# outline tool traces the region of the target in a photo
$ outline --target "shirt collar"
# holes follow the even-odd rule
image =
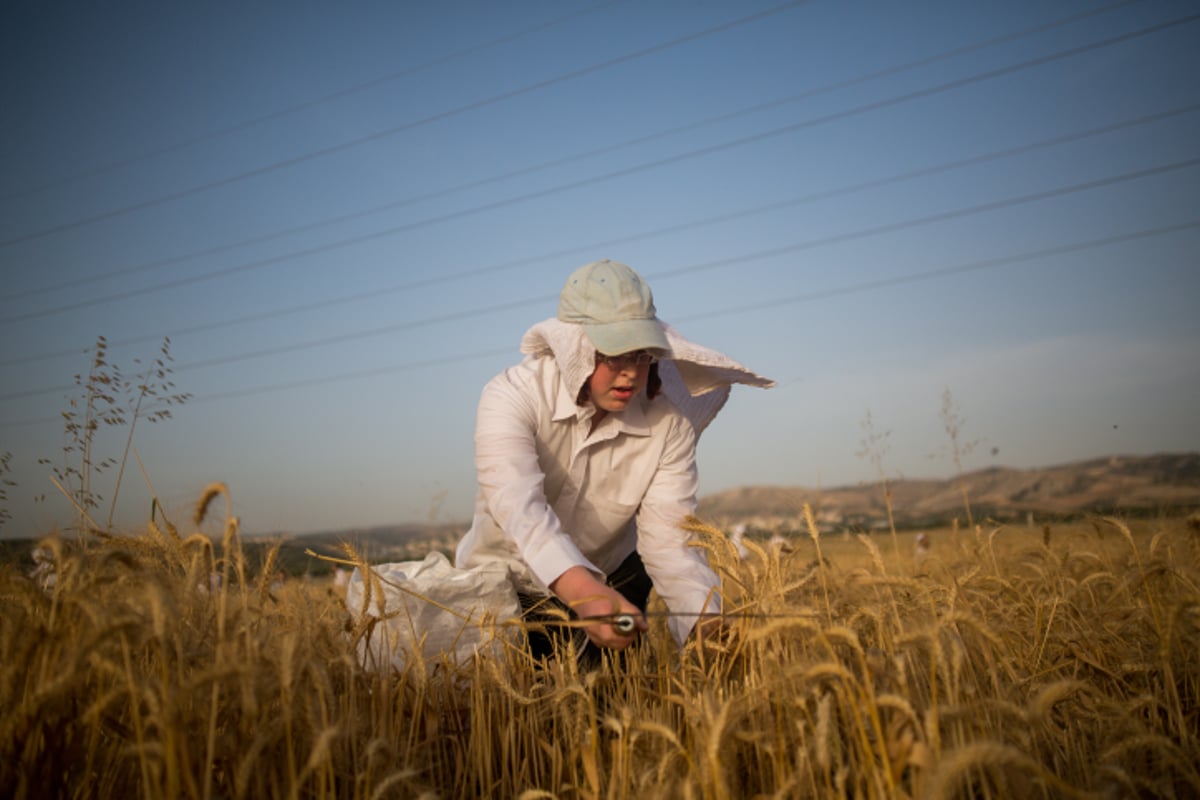
[[[643,392],[629,407],[617,414],[609,414],[600,424],[599,432],[607,428],[612,430],[614,435],[621,433],[627,433],[636,437],[648,437],[650,433],[650,424],[646,418],[646,406],[650,401]],[[570,420],[589,423],[595,415],[595,408],[593,404],[577,405],[564,386],[559,386],[558,396],[554,401],[554,413],[551,418],[555,423]]]
[[[617,414],[610,414],[609,416],[620,421],[621,431],[633,435],[646,436],[650,435],[650,428],[647,418],[647,405],[650,401],[643,389],[634,402],[629,405],[624,412]]]
[[[556,387],[555,405],[552,420],[556,422],[578,417],[582,413],[587,413],[590,419],[591,408],[577,405],[574,397],[565,383],[561,372]]]
[[[601,425],[608,427],[607,419],[615,420],[617,427],[616,432],[642,436],[650,435],[650,428],[646,414],[649,400],[643,391],[623,412],[610,414]],[[552,420],[556,422],[572,419],[582,422],[589,422],[596,411],[591,404],[581,406],[576,404],[575,397],[560,377],[558,383]]]

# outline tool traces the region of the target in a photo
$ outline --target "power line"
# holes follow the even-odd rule
[[[201,402],[255,395],[270,391],[287,390],[333,382],[373,377],[384,374],[435,367],[447,364],[507,355],[513,352],[512,346],[500,349],[439,357],[398,365],[354,371],[327,378],[303,379],[265,387],[253,387],[243,390],[233,390],[203,397]],[[195,399],[188,399],[189,404]]]
[[[806,0],[793,1],[694,33],[578,69],[423,118],[352,139],[209,182],[15,237],[0,242],[2,247],[39,239],[201,193],[336,153],[495,104],[594,73],[749,23],[803,4]]]
[[[148,271],[190,260],[354,220],[403,207],[579,161],[767,110],[911,70],[1053,29],[1132,4],[1140,0],[1122,0],[1117,3],[1032,26],[931,55],[732,111],[533,165],[359,210],[175,256],[92,276],[26,290],[0,297],[3,302],[97,282],[122,275]]]
[[[977,205],[862,229],[736,256],[649,274],[648,279],[659,281],[812,248],[864,238],[1043,200],[1197,166],[1200,162],[1199,157],[1163,165]],[[481,315],[526,306],[552,302],[558,297],[557,293],[501,304],[491,304],[485,308],[460,311],[398,323],[358,332],[285,345],[229,357],[219,357],[175,366],[177,372],[310,349],[314,347],[379,336],[456,320],[475,318]]]
[[[899,276],[878,279],[845,286],[805,293],[687,316],[679,319],[683,322],[755,312],[777,307],[804,303],[968,273],[1010,264],[1118,244],[1139,239],[1179,232],[1200,227],[1200,219],[1187,222],[1046,248],[1008,256],[996,257]]]
[[[940,84],[742,137],[583,179],[419,220],[214,271],[177,279],[74,303],[0,319],[2,325],[73,311],[90,306],[127,299],[164,290],[191,285],[305,256],[315,255],[350,245],[369,241],[580,188],[762,141],[771,138],[949,91],[1128,41],[1200,19],[1200,14],[1194,14],[1095,42],[1071,48]]]
[[[62,178],[53,182],[3,196],[0,200],[9,201],[118,170],[124,167],[169,154],[193,146],[218,139],[291,115],[407,77],[429,69],[515,41],[525,37],[592,14],[629,0],[608,0],[588,8],[584,8],[522,30],[469,47],[363,82],[351,85],[317,97],[220,128],[152,150],[109,162],[86,171]]]
[[[318,310],[473,277],[582,252],[594,252],[621,244],[713,225],[798,205],[828,199],[1017,155],[1172,118],[1200,110],[1200,104],[1193,104],[1019,145],[870,180],[665,227],[533,256],[529,256],[448,274],[434,276],[290,307],[178,329],[164,334],[173,339],[195,333]],[[87,349],[74,348],[53,353],[23,356],[0,361],[0,367],[77,355]],[[110,347],[119,347],[161,339],[162,335],[154,334],[112,341]]]
[[[231,390],[215,394],[188,398],[188,404],[202,403],[217,400],[234,398],[276,391],[289,390],[328,383],[360,379],[398,372],[422,369],[448,364],[499,356],[512,353],[512,347],[494,350],[438,357],[420,361],[354,371],[318,378],[297,380],[273,384],[268,387],[253,387],[243,390]],[[62,416],[12,422],[0,422],[0,429],[18,427],[23,427],[61,421]],[[67,390],[77,388],[71,385]]]
[[[555,293],[503,303],[493,303],[482,309],[467,309],[414,320],[410,320],[385,326],[302,342],[294,342],[290,344],[229,356],[209,358],[177,365],[174,371],[178,372],[221,365],[270,356],[278,355],[396,333],[401,331],[423,328],[456,320],[476,318],[484,314],[491,314],[523,307],[552,303],[559,296]]]
[[[663,281],[711,270],[865,238],[1044,200],[1189,168],[1200,165],[1199,157],[1089,181],[889,223],[699,263],[646,275],[651,281]],[[333,336],[175,365],[173,371],[177,373],[195,369],[222,365],[392,334],[404,330],[418,329],[455,320],[476,318],[501,311],[533,305],[552,303],[558,295],[552,294],[464,310]],[[73,388],[67,385],[0,395],[0,401],[57,393]]]
[[[1101,247],[1200,228],[1200,218],[1183,223],[1146,229],[1061,245],[1000,257],[995,257],[888,278],[853,283],[840,287],[754,303],[732,308],[724,308],[681,318],[678,323],[754,312],[782,306],[811,302],[906,284],[941,279],[961,274]],[[190,398],[188,403],[200,403],[276,392],[309,386],[337,383],[369,377],[509,354],[513,348],[504,348],[428,359],[420,361],[247,388]],[[0,428],[24,427],[61,421],[60,416],[31,420],[0,422]]]
[[[700,264],[652,274],[647,277],[659,280],[679,277],[748,261],[777,256],[815,247],[845,242],[919,226],[1038,201],[1145,177],[1163,174],[1200,165],[1200,158],[1191,158],[1165,165],[1149,168],[1054,189],[1037,192],[1006,199],[872,227],[793,244],[757,251],[751,254],[713,260]]]

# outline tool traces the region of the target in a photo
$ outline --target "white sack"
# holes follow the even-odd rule
[[[459,665],[468,664],[475,653],[494,654],[503,646],[500,636],[512,641],[519,627],[502,625],[520,618],[520,607],[507,564],[495,561],[469,570],[455,569],[443,553],[434,551],[422,561],[381,564],[371,568],[374,575],[367,614],[380,620],[359,644],[359,658],[368,669],[402,668],[415,657],[424,660],[427,666],[434,666],[445,658]],[[362,612],[367,588],[362,573],[355,568],[347,586],[346,603],[348,610],[357,618]],[[381,615],[380,600],[381,590],[384,604]]]

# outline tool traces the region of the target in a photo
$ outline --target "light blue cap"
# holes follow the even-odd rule
[[[669,345],[661,323],[657,318],[650,288],[635,271],[623,263],[604,259],[584,265],[569,276],[561,292],[557,316],[560,321],[580,324],[596,350],[605,355],[616,355],[640,349],[669,350]]]

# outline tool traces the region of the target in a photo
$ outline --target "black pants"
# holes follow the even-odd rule
[[[563,621],[561,613],[547,613],[556,610],[564,613],[573,621],[579,617],[562,602],[553,596],[521,594],[519,596],[524,620],[533,626],[527,630],[527,641],[531,653],[536,660],[553,657],[556,646],[563,649],[573,638],[581,667],[594,668],[601,663],[602,649],[588,639],[582,627],[574,627],[554,623]],[[645,612],[652,584],[639,555],[635,551],[608,577],[607,585],[617,590],[630,602]]]

